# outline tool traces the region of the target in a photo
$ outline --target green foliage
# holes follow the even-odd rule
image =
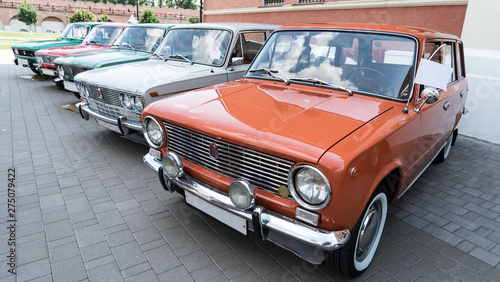
[[[19,5],[18,10],[18,20],[22,22],[29,26],[30,26],[37,23],[38,19],[38,14],[32,4],[25,1],[24,1]]]
[[[87,10],[84,9],[80,10],[76,10],[72,16],[70,18],[70,23],[79,22],[94,22],[96,19],[94,14]]]
[[[189,22],[192,23],[199,23],[199,18],[189,18]]]
[[[109,20],[109,16],[106,14],[102,14],[100,18],[102,21],[103,22],[108,22]]]
[[[145,9],[141,15],[139,23],[159,23],[159,21],[155,14],[152,10],[148,9]]]
[[[166,0],[166,6],[169,8],[179,8],[196,10],[198,9],[198,5],[197,5],[195,0]]]

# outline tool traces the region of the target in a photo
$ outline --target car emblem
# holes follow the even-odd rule
[[[215,160],[218,160],[219,159],[219,155],[218,148],[216,144],[217,143],[211,143],[210,146],[210,151],[209,153],[211,158]]]
[[[99,88],[97,88],[97,93],[100,99],[103,99],[103,97],[101,93],[101,89]]]

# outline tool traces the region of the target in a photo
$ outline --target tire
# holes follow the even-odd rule
[[[34,67],[30,67],[31,71],[36,74],[39,75],[40,75],[39,71]]]
[[[330,267],[338,272],[345,277],[354,277],[358,276],[370,266],[380,241],[381,236],[386,222],[388,207],[388,202],[385,185],[380,184],[375,191],[369,201],[362,214],[351,233],[351,238],[346,245],[341,248],[330,253],[327,259],[327,263]]]
[[[448,157],[451,150],[451,148],[453,144],[453,138],[454,134],[452,134],[446,142],[443,148],[436,157],[434,161],[436,163],[441,163],[445,161]]]

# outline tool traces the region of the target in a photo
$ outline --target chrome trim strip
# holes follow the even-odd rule
[[[102,115],[98,113],[94,112],[90,109],[89,110],[88,104],[81,102],[75,105],[77,106],[75,107],[79,108],[90,116],[91,116],[104,122],[105,122],[118,126],[118,119],[113,119]],[[122,125],[127,127],[128,128],[141,132],[142,131],[142,127],[143,126],[134,124],[127,122],[123,122]]]
[[[258,218],[262,227],[271,231],[276,232],[310,246],[316,248],[327,251],[331,251],[339,248],[348,242],[350,235],[350,231],[346,229],[335,231],[330,231],[307,226],[304,224],[271,211],[267,211],[260,206],[255,206],[254,209],[245,211],[237,208],[233,205],[227,194],[198,181],[188,175],[184,174],[182,178],[171,179],[177,186],[199,197],[208,203],[245,219],[252,223],[252,211],[263,211],[258,214]],[[158,160],[148,153],[143,158],[144,162],[153,169],[157,171],[161,165]],[[253,231],[259,232],[257,229]]]

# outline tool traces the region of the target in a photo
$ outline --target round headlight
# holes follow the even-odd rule
[[[245,210],[250,208],[254,206],[255,202],[255,192],[252,186],[245,180],[238,179],[232,182],[229,187],[229,197],[231,201],[237,208]]]
[[[18,55],[19,55],[19,53],[18,49],[13,49],[15,54]]]
[[[130,98],[127,94],[123,93],[120,93],[119,95],[119,99],[121,103],[122,106],[127,109],[132,109],[132,102]]]
[[[63,65],[57,65],[57,69],[58,73],[60,79],[64,79],[64,70],[62,66]]]
[[[90,90],[87,85],[82,84],[81,87],[82,88],[83,88],[82,92],[84,97],[89,97],[90,95]]]
[[[291,188],[292,195],[297,202],[304,207],[313,210],[319,210],[325,207],[329,203],[331,196],[331,188],[327,179],[321,171],[316,168],[309,166],[298,166],[291,171],[289,179],[289,184]]]
[[[132,100],[133,105],[134,109],[140,112],[144,109],[144,107],[141,100],[139,96],[133,96],[131,100]]]
[[[182,174],[182,160],[175,154],[170,152],[166,154],[165,154],[162,159],[162,163],[163,173],[170,179],[174,179],[178,177],[178,176]]]
[[[158,148],[163,144],[164,140],[164,133],[162,128],[158,122],[153,118],[149,116],[143,120],[143,134],[149,145],[155,148]]]

